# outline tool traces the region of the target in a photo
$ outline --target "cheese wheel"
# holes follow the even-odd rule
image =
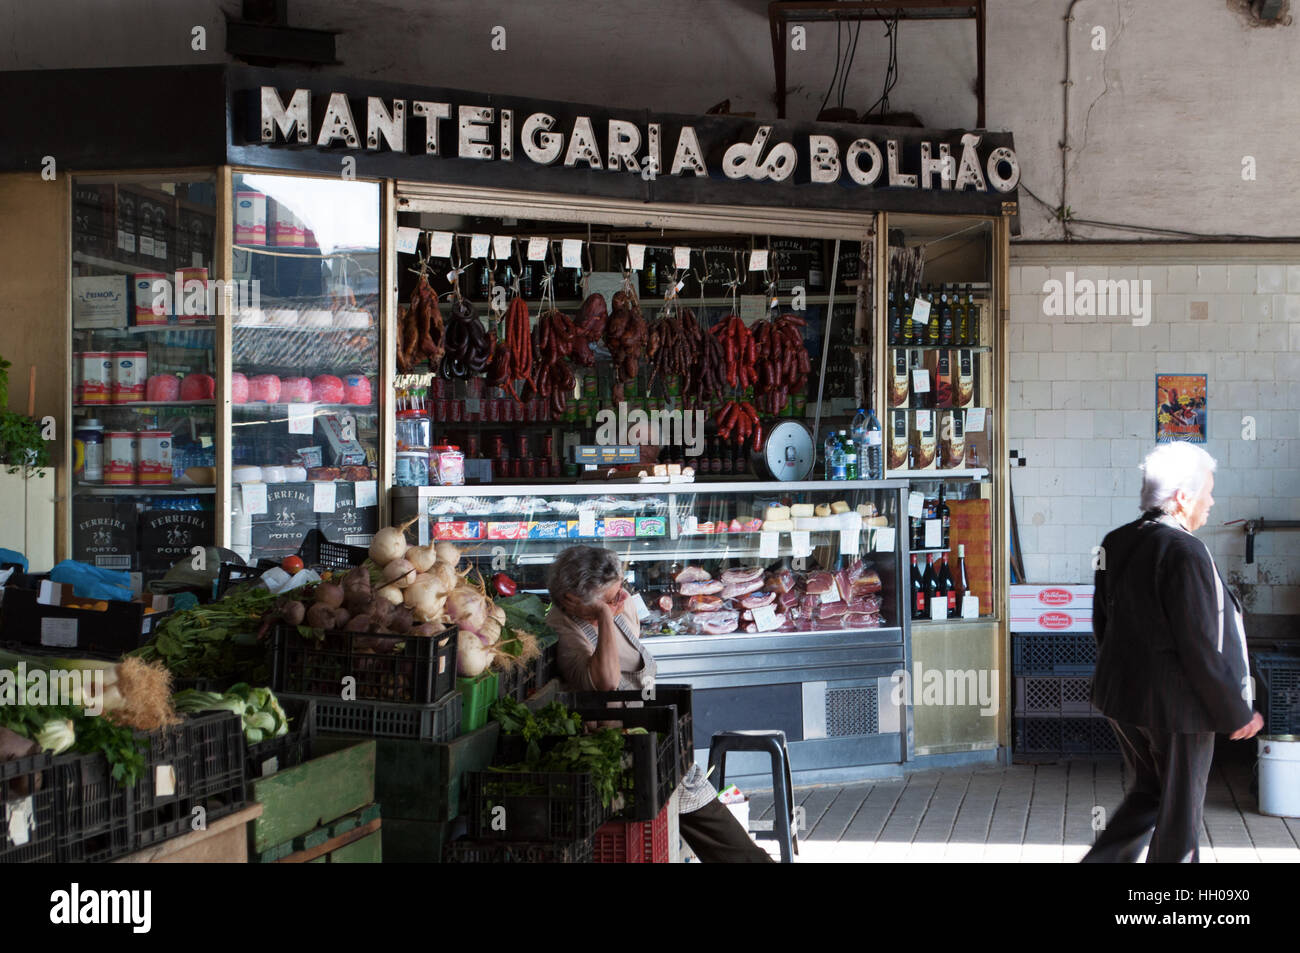
[[[802,503],[800,504],[793,504],[790,508],[790,515],[793,517],[811,517],[815,515],[815,508],[813,504]]]
[[[765,524],[774,521],[785,521],[790,519],[791,515],[791,507],[777,505],[779,506],[766,506],[763,518]]]
[[[829,516],[831,513],[831,509],[829,505],[825,504],[818,504],[815,508],[815,515],[819,517],[824,516]]]
[[[831,512],[835,514],[841,514],[849,512],[849,507],[846,501],[836,501],[831,504]]]
[[[762,528],[763,531],[783,532],[789,532],[795,529],[795,524],[792,520],[786,519],[772,520],[774,519],[767,519],[763,521]]]

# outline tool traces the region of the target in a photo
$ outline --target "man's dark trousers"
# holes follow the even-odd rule
[[[1207,781],[1213,757],[1215,738],[1214,732],[1158,734],[1137,726],[1108,719],[1116,732],[1133,785],[1083,862],[1135,862],[1154,826],[1147,855],[1147,862],[1199,862],[1199,840]]]

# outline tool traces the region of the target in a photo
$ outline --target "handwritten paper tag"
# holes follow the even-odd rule
[[[753,610],[753,615],[756,626],[759,631],[770,631],[779,628],[781,623],[776,617],[775,606],[770,604]]]
[[[332,482],[315,482],[314,487],[313,511],[319,513],[334,513],[336,508],[336,484]]]
[[[768,263],[768,258],[769,252],[765,249],[754,249],[750,254],[748,271],[761,271],[766,270]]]
[[[530,237],[528,243],[527,256],[529,260],[534,260],[539,261],[544,260],[548,246],[548,239],[545,237]]]
[[[919,491],[909,491],[907,513],[909,517],[918,519],[923,516],[924,508],[924,494]]]
[[[913,390],[917,393],[927,393],[930,389],[930,377],[928,369],[915,369],[912,371],[913,383]]]
[[[931,307],[930,302],[924,299],[917,298],[914,303],[912,315],[913,321],[923,324],[928,324]]]
[[[924,544],[926,549],[936,549],[941,547],[942,543],[942,521],[939,519],[928,519],[924,521]]]
[[[674,265],[676,269],[688,269],[690,266],[691,249],[687,246],[673,246]]]
[[[632,603],[637,615],[638,620],[644,620],[650,617],[651,613],[640,593],[636,593],[631,596]]]
[[[807,530],[796,530],[791,532],[792,555],[796,557],[805,557],[810,556],[812,552],[811,539],[811,533]]]
[[[840,551],[841,555],[855,556],[859,553],[860,539],[860,528],[840,529]]]
[[[979,598],[977,595],[967,594],[964,595],[961,610],[961,618],[966,619],[979,618]]]
[[[512,251],[513,237],[506,235],[498,235],[492,237],[492,249],[494,257],[499,260],[503,260],[509,257]]]
[[[421,230],[415,227],[399,226],[397,232],[396,248],[399,253],[412,254],[416,253]]]
[[[876,527],[874,537],[874,552],[891,552],[895,549],[896,533],[895,528],[891,527]]]
[[[593,509],[584,508],[579,510],[579,536],[584,537],[590,537],[595,536],[596,530],[596,515]]]
[[[377,505],[377,481],[372,480],[368,481],[360,481],[355,484],[355,505],[359,508],[371,507]]]
[[[629,270],[641,270],[644,266],[644,259],[646,246],[641,244],[630,244],[627,246],[628,264]]]
[[[471,257],[476,258],[486,258],[490,247],[491,236],[484,234],[474,234],[471,238]]]
[[[288,408],[288,432],[292,434],[309,434],[313,433],[314,415],[314,405],[302,403],[289,403]]]
[[[578,239],[562,239],[562,263],[563,267],[572,268],[581,268],[582,264],[582,240]]]
[[[937,596],[932,598],[929,606],[930,614],[931,621],[940,621],[947,618],[947,605],[946,598]]]
[[[779,540],[780,536],[779,532],[773,531],[761,531],[760,536],[759,558],[764,559],[773,559],[777,557],[779,552]]]
[[[966,426],[965,428],[967,432],[983,432],[985,428],[986,408],[969,408],[966,413]]]
[[[268,510],[267,503],[267,485],[262,483],[242,483],[241,491],[245,515],[252,515],[266,514]]]
[[[450,258],[454,238],[454,234],[450,232],[435,231],[430,233],[430,256],[434,258]]]

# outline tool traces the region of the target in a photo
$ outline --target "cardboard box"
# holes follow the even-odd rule
[[[910,462],[909,445],[910,438],[908,412],[906,409],[890,409],[887,456],[887,470],[902,470],[908,468]]]
[[[634,518],[622,517],[611,517],[604,520],[604,531],[598,534],[608,537],[631,537],[636,535],[636,524]]]
[[[208,267],[211,274],[215,229],[215,219],[214,214],[182,205],[178,211],[178,224],[175,243],[176,247],[173,259],[177,267]]]
[[[323,465],[336,467],[355,466],[363,465],[367,462],[366,453],[364,449],[355,438],[355,426],[353,439],[346,439],[343,434],[344,430],[340,417],[334,414],[316,417],[317,430],[325,443],[325,457],[327,461]]]
[[[1036,585],[1013,585],[1009,587],[1009,627],[1011,632],[1092,632],[1093,599],[1095,587],[1091,585]]]
[[[910,470],[931,470],[937,467],[937,450],[936,411],[919,410],[913,412],[911,434],[909,439],[910,447]]]
[[[939,410],[939,469],[955,469],[963,467],[965,461],[964,410]]]
[[[127,326],[128,306],[128,284],[126,275],[99,277],[74,277],[72,292],[73,327],[79,329],[106,328],[123,328]]]
[[[75,184],[73,190],[73,251],[96,257],[112,258],[115,243],[114,226],[115,203],[113,186]]]
[[[317,516],[314,510],[314,486],[310,483],[267,484],[267,513],[252,514],[251,540],[254,550],[266,556],[287,555],[297,552],[308,532],[317,526]]]
[[[136,504],[114,500],[98,500],[83,502],[79,499],[73,507],[73,559],[103,568],[127,571],[138,570],[138,521]]]
[[[488,523],[480,521],[464,521],[451,518],[438,518],[431,524],[432,536],[434,540],[472,540],[485,538]]]
[[[523,539],[529,537],[529,523],[521,521],[495,521],[487,523],[487,539]]]
[[[889,404],[891,408],[909,406],[910,381],[908,356],[910,352],[906,349],[900,348],[890,351],[890,391]]]
[[[558,539],[567,537],[567,521],[529,521],[528,526],[528,539]]]
[[[139,521],[139,534],[142,569],[147,573],[164,573],[178,561],[192,557],[192,547],[208,547],[214,545],[214,513],[210,511],[155,509],[142,512]]]
[[[635,536],[640,537],[661,537],[666,535],[667,530],[666,517],[652,516],[654,517],[637,517],[635,521]]]
[[[963,408],[973,406],[975,399],[975,364],[977,352],[967,349],[960,349],[955,352],[955,384],[953,406]]]
[[[171,265],[171,250],[174,246],[175,218],[175,200],[171,195],[149,189],[141,189],[137,203],[137,223],[138,227],[137,262],[142,265],[165,270]]]
[[[368,545],[378,529],[378,508],[374,506],[358,508],[355,502],[355,484],[338,482],[335,486],[335,509],[333,513],[317,513],[317,524],[328,540],[349,545]]]

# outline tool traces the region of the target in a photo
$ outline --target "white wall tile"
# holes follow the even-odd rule
[[[1154,429],[1154,410],[1149,410],[1124,411],[1124,431],[1126,436],[1141,439],[1153,439]]]
[[[1106,382],[1099,379],[1080,381],[1081,387],[1081,409],[1101,411],[1108,410],[1110,406],[1109,397],[1109,389]]]
[[[1066,439],[1092,439],[1094,435],[1093,426],[1093,411],[1071,410],[1066,412]]]
[[[1300,322],[1300,294],[1287,294],[1282,296],[1283,308],[1279,313],[1275,306],[1274,313],[1274,319],[1283,319],[1289,322]]]
[[[1040,298],[1038,295],[1014,294],[1010,296],[1010,320],[1012,324],[1027,324],[1035,322],[1042,318],[1042,311]]]
[[[1123,411],[1106,409],[1095,411],[1093,415],[1094,438],[1107,440],[1124,438],[1124,428]]]
[[[1257,439],[1259,460],[1258,465],[1262,468],[1280,468],[1287,467],[1288,461],[1287,443],[1283,440],[1275,439]]]
[[[1209,296],[1210,306],[1209,310],[1210,320],[1217,322],[1238,322],[1242,320],[1244,295],[1230,294],[1218,294]]]
[[[1097,380],[1117,380],[1124,377],[1126,367],[1125,356],[1121,353],[1117,353],[1112,350],[1097,355]]]
[[[1136,438],[1125,438],[1110,439],[1110,459],[1113,467],[1129,467],[1136,466],[1140,463],[1139,442]]]
[[[1039,552],[1046,555],[1062,555],[1066,552],[1065,535],[1065,528],[1062,524],[1051,522],[1038,527],[1038,534]]]
[[[1138,328],[1129,324],[1111,326],[1111,351],[1117,353],[1127,353],[1138,349]]]
[[[1098,378],[1097,369],[1097,354],[1089,352],[1081,352],[1073,355],[1067,363],[1067,376],[1070,381],[1094,381]],[[1089,329],[1086,336],[1090,338],[1098,337],[1101,335],[1094,333],[1105,329]]]
[[[1196,291],[1201,292],[1219,293],[1228,291],[1228,283],[1229,279],[1227,266],[1218,264],[1204,264],[1196,267]]]
[[[1256,351],[1267,353],[1276,353],[1288,350],[1289,346],[1289,327],[1283,323],[1269,323],[1257,325]]]
[[[1091,468],[1081,467],[1068,470],[1065,475],[1065,492],[1073,496],[1092,497],[1096,492],[1096,481],[1094,472]]]
[[[1256,411],[1264,409],[1259,398],[1259,384],[1247,381],[1229,381],[1228,386],[1228,407],[1245,411]]]
[[[1214,374],[1216,382],[1221,384],[1233,381],[1241,381],[1247,379],[1245,355],[1235,351],[1219,351],[1215,357]]]
[[[1272,319],[1274,312],[1274,296],[1257,294],[1243,297],[1243,320],[1253,322],[1266,322]]]
[[[1074,355],[1082,349],[1082,329],[1077,325],[1054,324],[1052,328],[1053,336],[1053,352]]]
[[[1039,474],[1036,469],[1029,467],[1015,467],[1010,470],[1012,481],[1012,489],[1017,499],[1038,495]]]
[[[1009,354],[1014,354],[1023,352],[1026,350],[1023,345],[1023,337],[1024,325],[1011,323],[1007,330],[1007,350]]]
[[[1300,382],[1288,382],[1288,400],[1287,405],[1289,409],[1296,410],[1300,410]]]
[[[1226,350],[1229,332],[1229,325],[1216,322],[1208,322],[1195,324],[1197,337],[1195,343],[1199,350],[1215,352]]]
[[[1008,437],[1012,440],[1024,438],[1031,438],[1035,437],[1034,420],[1034,411],[1009,410],[1008,415]]]
[[[1196,266],[1182,265],[1172,265],[1167,267],[1167,291],[1174,293],[1185,293],[1196,290],[1197,272]]]
[[[1147,379],[1153,379],[1155,372],[1155,355],[1149,348],[1142,348],[1141,350],[1127,353],[1127,371],[1126,375],[1130,380]],[[1145,331],[1151,329],[1141,329]]]
[[[1038,380],[1038,355],[1034,353],[1018,353],[1011,351],[1009,358],[1009,377],[1011,381]]]
[[[1039,375],[1041,380],[1046,381],[1060,380],[1065,378],[1068,355],[1064,353],[1042,353],[1039,357]]]
[[[1243,491],[1245,495],[1258,497],[1263,500],[1271,500],[1274,495],[1274,471],[1267,469],[1249,469],[1243,475]]]
[[[1022,348],[1025,352],[1038,353],[1052,351],[1052,336],[1051,325],[1042,322],[1026,323],[1021,329],[1023,337],[1022,342]]]
[[[1229,267],[1228,290],[1232,292],[1255,293],[1257,286],[1256,267],[1251,265],[1233,265]]]
[[[1019,469],[1043,468],[1050,467],[1059,462],[1055,458],[1057,447],[1065,448],[1067,444],[1051,438],[1036,437],[1022,440],[1022,454],[1028,462],[1028,466]]]
[[[1168,351],[1170,347],[1170,325],[1153,323],[1149,325],[1138,329],[1139,351]]]
[[[1049,272],[1046,267],[1036,266],[1025,266],[1019,269],[1020,277],[1019,293],[1040,294],[1044,283],[1049,279]],[[1253,282],[1250,290],[1254,290]]]
[[[1104,533],[1099,527],[1106,525],[1110,506],[1105,506],[1106,512],[1103,516],[1099,509],[1099,501],[1089,500],[1087,509],[1097,521],[1091,524],[1065,527],[1065,552],[1070,555],[1087,558],[1090,564],[1093,548],[1101,543]]]
[[[1286,287],[1286,276],[1284,266],[1274,265],[1260,265],[1257,269],[1257,291],[1262,294],[1275,294],[1283,292]]]
[[[1064,488],[1064,470],[1054,466],[1040,471],[1039,480],[1039,493],[1048,496],[1060,495]]]
[[[1287,384],[1273,380],[1272,363],[1275,359],[1273,355],[1264,356],[1256,354],[1257,358],[1267,357],[1267,362],[1261,361],[1256,366],[1261,369],[1262,382],[1258,383],[1260,407],[1255,413],[1259,415],[1266,414],[1275,408],[1285,404],[1287,397]]]
[[[1166,266],[1140,266],[1138,279],[1151,282],[1151,289],[1153,293],[1160,294],[1168,291],[1168,270]]]
[[[1008,294],[1015,294],[1020,293],[1021,289],[1021,277],[1024,266],[1012,265],[1008,269]]]
[[[1052,523],[1063,526],[1078,524],[1082,522],[1081,513],[1081,501],[1078,497],[1063,496],[1052,499],[1050,507],[1050,519]]]
[[[1080,382],[1076,380],[1056,380],[1051,382],[1052,398],[1052,408],[1059,410],[1077,410],[1082,409]]]
[[[1226,346],[1230,346],[1234,350],[1241,352],[1253,352],[1258,350],[1258,340],[1260,328],[1257,324],[1234,323],[1227,326],[1229,332]]]
[[[1050,409],[1052,405],[1051,383],[1045,381],[1023,381],[1021,385],[1021,397],[1020,408],[1027,410],[1041,410]]]
[[[1259,467],[1259,441],[1247,441],[1238,439],[1232,442],[1230,446],[1229,464],[1234,468],[1244,472],[1249,469]]]
[[[1153,320],[1165,323],[1181,324],[1189,319],[1189,308],[1188,303],[1194,297],[1186,294],[1165,294],[1156,296]]]
[[[1027,580],[1036,583],[1048,583],[1053,581],[1050,576],[1050,562],[1049,557],[1026,553],[1023,558],[1023,562]]]
[[[1289,265],[1286,270],[1287,280],[1287,292],[1300,293],[1300,265]]]

